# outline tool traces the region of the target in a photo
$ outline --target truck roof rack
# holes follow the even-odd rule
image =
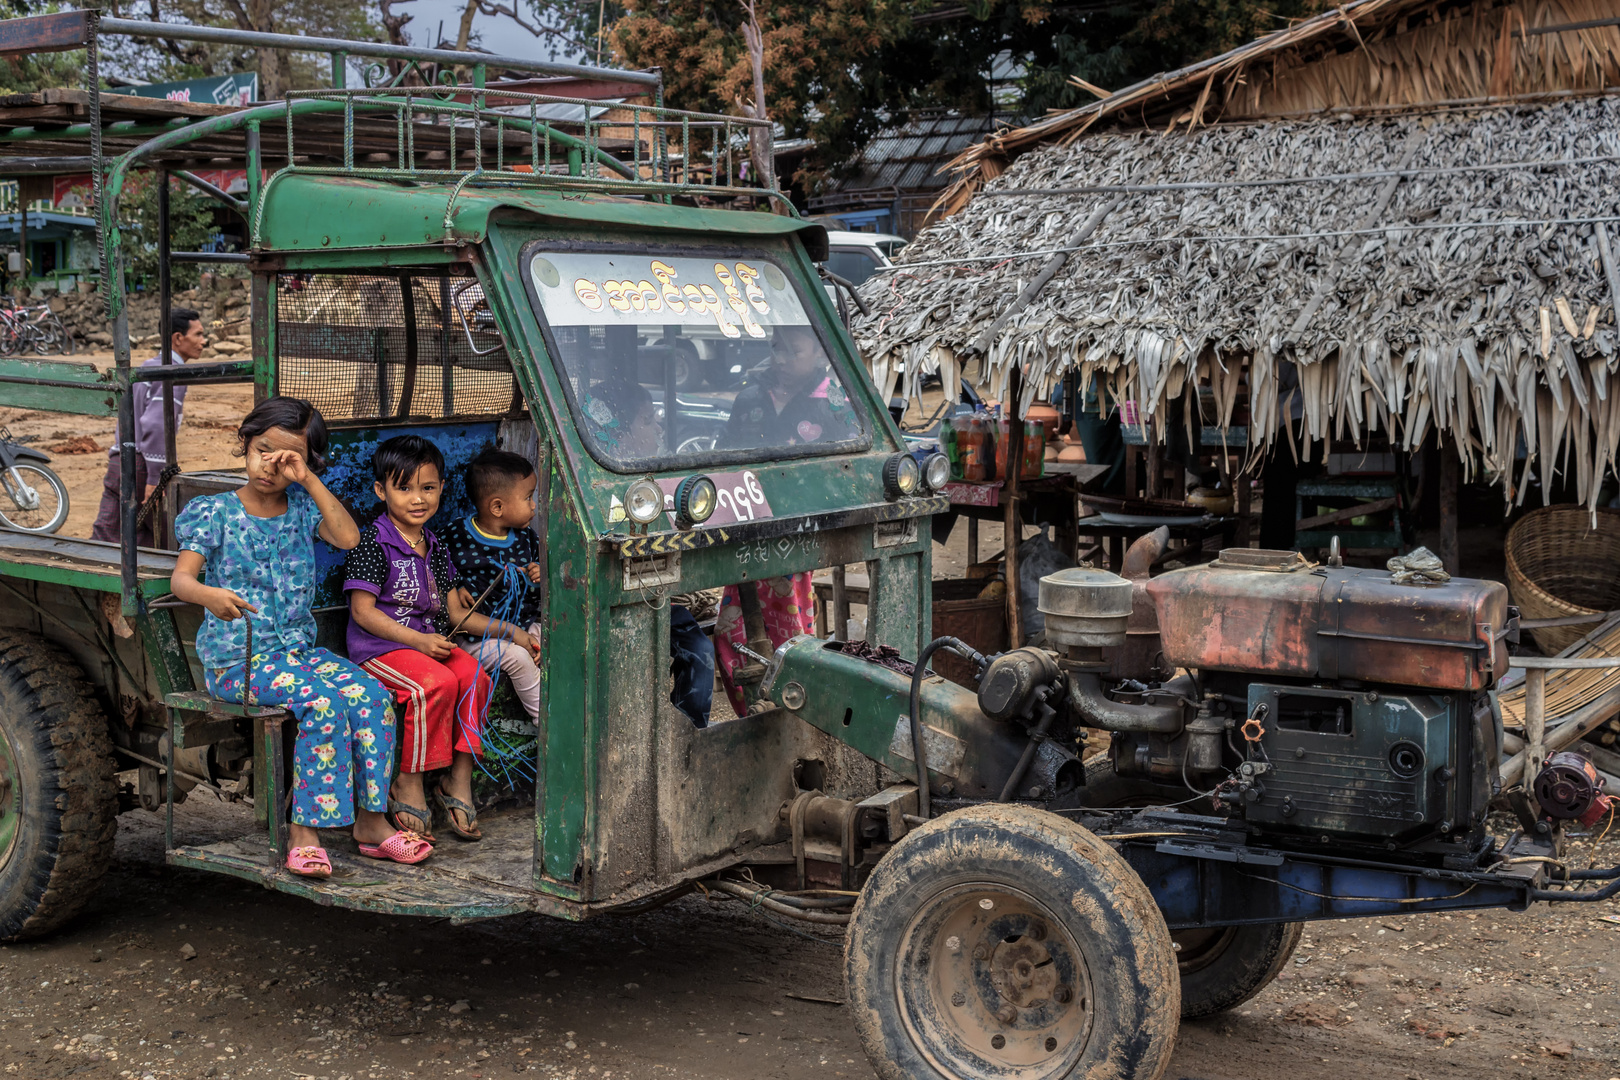
[[[259,244],[265,193],[278,179],[295,174],[320,174],[445,187],[447,237],[457,200],[467,188],[494,184],[659,200],[730,204],[766,201],[797,217],[768,167],[763,177],[749,177],[748,146],[769,121],[666,109],[658,71],[625,71],[446,50],[116,18],[85,9],[0,21],[0,57],[85,49],[87,85],[84,90],[51,90],[0,99],[0,177],[89,173],[97,222],[101,292],[113,331],[116,372],[110,383],[87,371],[84,388],[116,394],[121,431],[130,431],[130,345],[118,227],[120,195],[132,170],[167,171],[245,215],[252,247]],[[333,88],[292,93],[279,101],[241,108],[165,101],[101,91],[99,39],[105,35],[217,43],[331,55]],[[124,614],[137,614],[139,600],[134,538],[134,455],[125,453],[121,490],[125,513],[122,569]],[[237,199],[192,173],[225,161],[246,169],[247,199]],[[161,304],[169,303],[169,237],[158,230]],[[39,372],[0,367],[0,383],[40,383]],[[364,87],[347,87],[351,57],[375,61],[363,69]],[[146,372],[165,381],[190,381],[191,373],[165,367]],[[516,85],[489,84],[491,70],[526,76]],[[168,185],[161,184],[160,219],[166,212]],[[252,365],[235,365],[241,378],[252,378]],[[572,94],[535,93],[555,88]]]

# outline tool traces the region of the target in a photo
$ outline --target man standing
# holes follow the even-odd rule
[[[136,490],[143,502],[167,463],[163,383],[140,381],[132,385],[134,428],[132,439],[141,456],[136,465]],[[121,469],[120,441],[116,437],[109,451],[109,460],[99,512],[92,531],[92,538],[117,543],[121,536],[120,501]],[[208,342],[200,314],[189,308],[175,308],[170,311],[167,323],[173,362],[184,363],[199,358]],[[180,382],[173,387],[174,423],[180,425],[187,386]],[[149,547],[153,542],[150,524],[143,524],[137,534],[137,543]],[[162,365],[161,352],[141,365],[147,367]]]

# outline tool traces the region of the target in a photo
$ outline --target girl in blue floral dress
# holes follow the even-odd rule
[[[359,530],[349,513],[318,479],[328,439],[322,416],[308,401],[276,396],[255,407],[238,429],[248,482],[239,490],[191,499],[175,522],[179,553],[170,585],[176,597],[208,609],[195,643],[209,693],[219,699],[284,707],[298,722],[288,870],[304,876],[330,877],[332,867],[316,829],[351,826],[362,855],[415,864],[433,849],[418,835],[393,829],[385,817],[396,731],[391,695],[356,665],[315,644],[315,623],[310,609],[316,585],[314,540],[317,535],[336,548],[348,550],[359,541]],[[250,620],[252,657],[246,656]]]

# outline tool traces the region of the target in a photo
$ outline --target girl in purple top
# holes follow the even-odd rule
[[[434,799],[446,808],[449,826],[461,839],[481,840],[472,803],[471,782],[475,756],[481,753],[479,733],[492,685],[475,658],[452,644],[446,595],[456,576],[446,548],[425,524],[438,511],[445,460],[434,444],[418,435],[401,435],[382,443],[373,458],[375,495],[385,503],[385,511],[361,532],[360,542],[346,556],[345,575],[351,615],[347,639],[349,657],[391,691],[404,710],[399,727],[400,766],[388,801],[396,826],[426,835],[432,824],[422,774],[449,768],[436,785]]]

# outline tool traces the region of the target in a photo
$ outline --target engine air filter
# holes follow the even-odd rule
[[[1067,646],[1102,647],[1122,646],[1125,642],[1128,621],[1132,611],[1132,583],[1109,571],[1081,568],[1061,570],[1040,580],[1037,607],[1044,617],[1048,643]]]

